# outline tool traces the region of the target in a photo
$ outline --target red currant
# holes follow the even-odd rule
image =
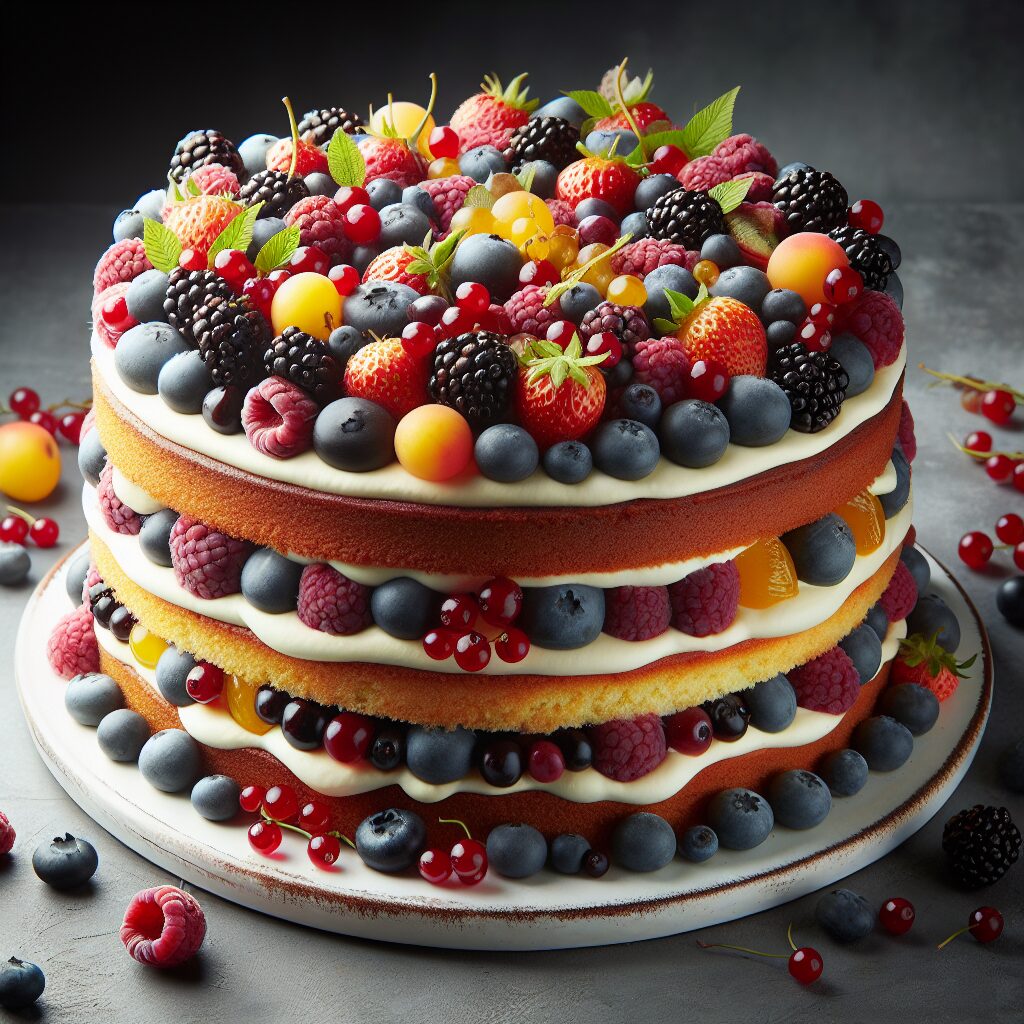
[[[471,329],[475,320],[475,316],[457,306],[451,306],[442,313],[439,326],[444,338],[451,338],[467,332]]]
[[[1014,461],[1008,456],[1004,454],[996,454],[989,457],[985,462],[985,470],[988,476],[994,481],[998,483],[1002,483],[1009,480],[1014,470]]]
[[[1003,390],[991,390],[984,393],[981,402],[981,414],[997,425],[1005,425],[1011,418],[1014,412],[1016,403],[1014,398],[1010,392]]]
[[[38,548],[51,548],[56,544],[59,536],[59,527],[56,521],[47,517],[42,517],[34,520],[29,527],[29,538]]]
[[[823,972],[823,961],[821,955],[811,947],[801,947],[792,953],[788,962],[788,970],[792,977],[802,985],[811,984],[819,978]]]
[[[178,260],[179,266],[184,269],[190,271],[206,270],[208,267],[208,258],[206,254],[191,248],[186,248],[181,251]]]
[[[46,409],[39,409],[32,413],[28,418],[28,422],[41,427],[52,435],[56,435],[59,429],[59,419]]]
[[[307,854],[311,862],[317,867],[325,870],[332,868],[340,856],[341,848],[340,840],[335,836],[327,834],[313,835],[307,845]]]
[[[21,544],[27,539],[29,528],[28,522],[20,516],[12,515],[6,515],[0,522],[0,541]]]
[[[507,663],[517,663],[523,660],[529,652],[531,644],[528,637],[524,631],[515,627],[508,627],[494,642],[495,651],[500,659]]]
[[[292,274],[307,273],[313,273],[326,276],[330,268],[330,260],[321,249],[312,245],[298,247],[291,256],[287,268]]]
[[[863,279],[859,273],[849,266],[835,268],[826,275],[823,289],[825,296],[835,305],[842,305],[853,301],[861,295],[864,286]]]
[[[273,297],[276,290],[275,286],[269,279],[253,277],[247,280],[242,287],[242,292],[256,307],[265,317],[269,321],[271,317],[271,309]]]
[[[686,386],[686,392],[688,397],[711,403],[715,402],[724,395],[728,388],[730,376],[725,365],[714,359],[697,359],[690,367],[688,380]]]
[[[430,154],[436,159],[455,159],[459,156],[460,140],[458,134],[450,126],[437,126],[430,133],[427,144]]]
[[[796,337],[798,341],[804,343],[808,351],[824,351],[830,348],[832,340],[830,331],[827,323],[806,318],[799,326]]]
[[[442,604],[440,614],[441,624],[446,628],[458,630],[467,630],[474,625],[480,613],[480,608],[471,594],[457,594],[449,597]]]
[[[458,307],[472,314],[479,314],[490,308],[491,298],[487,288],[483,285],[475,282],[464,282],[457,287],[455,294],[456,303]]]
[[[834,325],[835,319],[835,306],[828,303],[813,303],[808,310],[808,319],[816,323],[822,323],[830,327]]]
[[[565,771],[565,758],[557,744],[549,740],[538,740],[531,745],[528,755],[528,766],[530,774],[538,781],[544,783],[550,783],[558,780]]]
[[[713,727],[709,716],[701,707],[691,707],[669,717],[665,722],[667,743],[677,752],[691,756],[699,756],[709,748],[713,739]]]
[[[969,916],[968,925],[955,932],[936,947],[940,950],[961,934],[968,932],[980,943],[989,943],[995,941],[1002,933],[1004,926],[1004,919],[999,910],[990,906],[983,906],[974,910]]]
[[[982,453],[986,453],[992,450],[993,439],[989,433],[982,431],[976,431],[968,434],[964,441],[963,446],[973,452]],[[974,458],[980,458],[980,455],[975,455]]]
[[[313,834],[322,833],[329,823],[329,811],[326,805],[320,801],[312,800],[302,807],[299,815],[298,824],[307,831]]]
[[[995,527],[996,535],[1002,542],[1015,545],[1024,540],[1024,519],[1016,513],[1011,513],[1001,516]]]
[[[688,161],[687,155],[680,147],[670,144],[659,146],[653,153],[650,168],[652,174],[667,174],[675,177]]]
[[[331,268],[328,274],[329,279],[333,282],[338,293],[343,297],[350,296],[359,285],[361,280],[359,272],[352,266],[345,264],[341,264]]]
[[[486,874],[488,866],[488,860],[485,846],[477,840],[468,838],[458,841],[451,849],[450,858],[452,869],[464,885],[474,885],[480,883]]]
[[[244,251],[236,249],[222,249],[215,256],[213,269],[237,291],[241,291],[246,280],[256,275],[255,268]]]
[[[963,409],[969,413],[976,414],[980,414],[983,395],[982,392],[968,388],[963,391],[960,398],[960,402]]]
[[[402,329],[401,342],[403,349],[413,357],[419,359],[425,358],[433,354],[439,341],[439,334],[436,328],[428,324],[419,321],[409,323]]]
[[[479,609],[485,622],[495,627],[504,627],[514,622],[520,614],[523,598],[522,590],[513,580],[503,577],[495,577],[484,584],[479,593]]]
[[[1021,542],[1015,545],[1013,553],[1013,561],[1017,568],[1024,570],[1024,542]]]
[[[248,840],[252,848],[257,852],[268,855],[276,851],[282,842],[282,831],[279,825],[274,822],[265,821],[261,820],[252,824],[248,830]]]
[[[345,234],[355,245],[366,245],[374,241],[379,236],[381,229],[381,221],[379,213],[369,204],[360,203],[351,206],[344,212]]]
[[[341,763],[350,764],[364,759],[373,739],[374,729],[370,720],[363,716],[352,712],[344,711],[334,717],[328,724],[323,737],[324,746],[330,756]]]
[[[884,221],[883,209],[875,202],[866,198],[855,201],[849,209],[848,222],[852,227],[861,229],[871,234],[876,234],[880,231]]]
[[[590,336],[587,340],[584,354],[588,356],[597,356],[607,353],[607,357],[598,365],[602,368],[609,369],[615,366],[621,361],[623,348],[618,336],[611,332],[602,332]]]
[[[61,417],[59,424],[59,431],[70,443],[76,445],[80,443],[81,429],[86,415],[84,411],[78,411],[70,412]]]
[[[223,691],[224,679],[224,673],[221,668],[206,662],[201,662],[188,672],[186,680],[186,689],[190,697],[198,703],[206,704],[210,703],[219,697]]]
[[[976,570],[982,568],[991,558],[993,551],[993,545],[991,539],[984,533],[980,531],[974,531],[966,534],[960,540],[958,550],[960,559],[969,567]]]
[[[31,388],[19,387],[10,394],[8,401],[9,406],[12,412],[22,419],[26,419],[33,413],[40,408],[40,399],[38,393]]]
[[[454,651],[455,643],[455,635],[446,629],[436,629],[428,632],[424,637],[422,642],[425,653],[434,660],[443,661],[450,657]]]
[[[1024,492],[1024,460],[1015,463],[1012,476],[1012,482],[1014,489],[1020,492]]]
[[[540,287],[554,285],[560,281],[560,274],[556,267],[547,260],[527,261],[520,270],[519,277],[520,283],[524,285],[532,284]]]
[[[879,920],[883,927],[890,933],[894,935],[902,935],[909,931],[915,922],[915,910],[911,902],[901,897],[887,899],[879,911]]]
[[[334,200],[335,204],[340,207],[343,213],[347,212],[350,208],[356,205],[370,205],[370,197],[364,188],[357,186],[341,186],[335,195]]]
[[[265,795],[265,791],[261,786],[251,785],[242,789],[239,798],[239,803],[242,810],[249,812],[257,812],[262,805]]]
[[[414,300],[407,309],[407,317],[410,322],[421,322],[435,327],[440,324],[442,315],[449,306],[443,297],[435,295],[426,295]]]
[[[577,332],[577,328],[576,324],[568,320],[559,320],[551,323],[548,327],[545,336],[547,340],[559,345],[563,350],[567,348],[573,337]]]
[[[269,817],[281,821],[289,822],[294,819],[299,812],[298,800],[294,791],[290,786],[277,785],[267,790],[262,803],[262,809]]]
[[[275,292],[280,285],[286,280],[292,276],[292,271],[283,267],[274,270],[268,275],[266,279],[272,286]]]
[[[595,878],[599,878],[606,874],[609,869],[610,863],[607,855],[597,850],[591,849],[585,855],[583,861],[583,870],[590,877]]]
[[[464,634],[457,639],[454,652],[455,661],[463,671],[473,672],[482,670],[489,662],[491,654],[490,645],[485,637],[473,630]]]
[[[451,858],[447,852],[439,848],[428,848],[421,855],[419,861],[419,873],[425,880],[434,885],[440,885],[446,882],[451,876],[453,872]]]

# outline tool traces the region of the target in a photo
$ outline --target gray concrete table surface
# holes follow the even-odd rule
[[[264,917],[197,890],[210,926],[202,954],[192,965],[164,974],[130,960],[116,936],[123,911],[137,889],[178,881],[133,853],[96,826],[65,794],[36,756],[13,687],[12,652],[18,619],[30,588],[0,589],[0,805],[19,830],[14,854],[0,862],[0,957],[16,953],[41,964],[47,975],[47,993],[29,1020],[146,1024],[161,1021],[324,1019],[339,1021],[552,1022],[713,1020],[746,1021],[1020,1020],[1024,1015],[1024,866],[1018,865],[993,888],[974,894],[957,891],[944,878],[940,848],[941,825],[949,814],[978,802],[1006,805],[1024,825],[1024,797],[1003,790],[996,777],[995,756],[1023,728],[1022,633],[1006,624],[995,608],[996,584],[1014,571],[1007,553],[998,553],[989,571],[972,574],[956,561],[957,540],[966,529],[992,529],[999,514],[1024,511],[1024,494],[996,485],[949,444],[946,431],[962,436],[988,423],[961,410],[956,392],[929,387],[916,362],[1024,385],[1024,333],[1021,326],[1020,268],[1024,260],[1024,206],[929,204],[890,208],[886,228],[903,247],[910,358],[906,387],[917,422],[919,454],[913,468],[918,540],[955,571],[982,613],[996,653],[996,689],[991,721],[973,767],[941,813],[900,848],[844,883],[878,905],[894,894],[911,898],[919,913],[914,930],[901,940],[876,933],[854,947],[838,947],[813,922],[815,895],[702,933],[705,940],[783,952],[787,924],[824,955],[825,976],[808,990],[791,981],[782,962],[698,950],[692,934],[617,947],[522,954],[453,952],[387,945],[325,934]],[[92,265],[109,240],[110,211],[89,207],[54,209],[0,207],[0,399],[21,383],[38,388],[45,402],[84,397],[89,389],[87,342]],[[100,853],[100,868],[89,892],[64,896],[39,882],[30,868],[34,845],[67,830],[92,839]],[[33,551],[33,581],[85,535],[74,451],[66,449],[62,485],[42,507],[61,522],[61,546],[50,552]],[[1000,907],[1008,923],[1002,939],[987,947],[965,938],[937,953],[934,943],[963,925],[971,909],[984,903]],[[1016,450],[1024,446],[1019,413],[1016,429],[993,430],[1001,447]]]

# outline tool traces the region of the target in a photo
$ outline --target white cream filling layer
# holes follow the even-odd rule
[[[703,769],[717,762],[762,750],[800,746],[820,740],[837,727],[844,717],[798,708],[793,723],[780,733],[767,733],[751,727],[735,742],[715,740],[704,754],[694,758],[669,749],[663,763],[647,776],[630,783],[614,781],[592,768],[577,772],[566,771],[555,783],[541,783],[526,774],[510,788],[489,786],[476,770],[461,780],[441,785],[426,783],[404,768],[384,773],[367,764],[346,765],[336,761],[322,749],[310,752],[294,749],[277,726],[261,736],[247,731],[232,718],[222,698],[208,705],[195,704],[177,709],[183,727],[196,741],[218,749],[258,748],[274,755],[306,785],[325,796],[346,797],[398,784],[409,797],[424,803],[436,803],[459,792],[498,796],[541,790],[579,804],[610,800],[635,805],[655,804],[678,793]],[[155,673],[136,663],[128,645],[116,639],[108,630],[95,630],[102,650],[133,669],[156,691]],[[907,634],[904,620],[891,625],[882,646],[882,664],[895,657],[899,641]]]
[[[868,390],[845,401],[840,415],[825,429],[809,435],[790,430],[778,443],[761,449],[730,445],[718,463],[702,469],[687,469],[662,458],[652,474],[640,481],[622,481],[597,471],[579,485],[563,485],[538,470],[527,480],[514,484],[503,484],[480,477],[444,483],[424,481],[410,475],[397,461],[369,473],[352,473],[330,467],[312,451],[281,461],[255,451],[244,434],[222,435],[211,429],[200,416],[176,413],[157,395],[143,395],[126,386],[114,366],[114,352],[93,333],[92,357],[106,386],[125,407],[162,437],[225,464],[267,478],[331,494],[412,502],[473,507],[567,506],[596,507],[642,499],[678,498],[731,485],[769,470],[818,455],[886,408],[907,360],[905,345],[893,365],[880,369]]]

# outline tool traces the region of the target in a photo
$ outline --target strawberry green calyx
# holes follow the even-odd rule
[[[976,654],[962,662],[957,662],[954,654],[944,649],[938,642],[938,632],[930,637],[920,634],[914,634],[900,641],[900,658],[908,667],[915,668],[924,664],[930,676],[937,676],[944,668],[958,678],[964,678],[967,670],[972,666],[976,659]]]
[[[675,333],[696,311],[710,299],[706,286],[702,283],[698,291],[696,298],[692,299],[682,293],[676,292],[670,289],[665,289],[665,295],[668,302],[671,314],[671,319],[655,318],[654,326],[665,334]]]
[[[503,87],[499,78],[494,74],[485,75],[481,88],[484,93],[515,109],[531,112],[539,105],[539,99],[528,99],[529,87],[522,87],[528,74],[522,73],[511,80],[507,87]]]
[[[430,246],[430,235],[426,237],[422,246],[404,245],[405,251],[415,258],[406,267],[407,272],[411,274],[424,275],[431,290],[450,300],[451,292],[448,277],[448,271],[458,245],[465,234],[465,230],[454,232],[441,242]]]
[[[388,93],[388,116],[381,119],[380,130],[372,129],[368,126],[374,117],[374,109],[372,103],[369,108],[369,116],[367,126],[360,130],[377,138],[392,139],[405,142],[414,153],[417,149],[419,138],[436,105],[438,86],[438,79],[436,73],[432,72],[428,76],[431,83],[431,90],[429,100],[423,116],[413,133],[407,138],[401,137],[395,125],[393,93]]]
[[[552,385],[557,391],[568,378],[585,387],[589,387],[589,379],[582,368],[601,364],[611,353],[605,352],[595,356],[582,356],[582,343],[575,332],[569,344],[563,351],[556,343],[545,340],[536,340],[529,342],[519,358],[520,364],[528,370],[527,379],[528,383],[533,383],[544,375],[550,376]]]
[[[567,275],[564,280],[550,288],[545,297],[543,305],[547,307],[551,305],[563,294],[582,281],[586,274],[601,261],[609,259],[632,239],[632,233],[627,232],[618,239],[613,245]]]
[[[637,122],[630,108],[632,103],[640,102],[637,100],[630,100],[625,96],[623,79],[628,58],[624,58],[618,67],[615,78],[615,91],[617,106],[624,116],[632,131],[638,140],[640,152],[644,163],[648,162],[647,148],[644,135]],[[652,73],[648,71],[648,80],[652,79]],[[650,89],[650,80],[646,88]]]

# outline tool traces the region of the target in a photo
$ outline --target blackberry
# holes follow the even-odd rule
[[[877,237],[863,230],[844,225],[830,231],[829,236],[840,244],[849,258],[851,266],[861,275],[867,288],[883,292],[894,269],[891,257]]]
[[[585,314],[580,324],[579,334],[584,342],[593,335],[609,331],[617,336],[629,358],[633,356],[637,343],[650,339],[650,330],[647,319],[640,308],[632,306],[622,306],[606,300]]]
[[[176,329],[189,341],[195,344],[196,339],[191,326],[197,311],[215,297],[227,299],[234,297],[234,292],[226,280],[209,270],[189,271],[179,267],[170,273],[163,309],[169,324]]]
[[[323,406],[339,396],[342,374],[337,361],[323,342],[301,331],[298,327],[290,326],[271,342],[264,355],[264,369],[268,375],[281,377],[291,381],[309,394]]]
[[[240,180],[244,180],[246,175],[244,164],[236,146],[220,132],[215,130],[204,130],[191,133],[178,142],[170,163],[169,176],[180,185],[188,175],[198,167],[213,163],[219,164],[234,172]]]
[[[711,235],[725,233],[726,228],[721,206],[707,192],[680,188],[661,196],[647,212],[647,216],[651,237],[668,241],[681,245],[688,250],[699,250],[706,239]]]
[[[303,179],[298,176],[289,178],[287,171],[267,170],[258,172],[240,189],[238,200],[246,207],[251,207],[262,201],[263,205],[258,215],[258,219],[273,217],[283,219],[288,211],[300,200],[309,197],[310,193]]]
[[[555,116],[547,116],[529,120],[514,131],[504,155],[507,163],[517,166],[527,161],[542,160],[549,162],[560,170],[579,157],[576,146],[581,137],[578,128],[565,119]]]
[[[776,350],[772,356],[768,376],[785,391],[791,407],[791,428],[800,432],[811,433],[819,431],[835,419],[845,398],[850,377],[839,362],[829,352],[809,352],[803,343],[797,342]]]
[[[846,223],[849,203],[847,191],[831,173],[804,167],[791,172],[775,183],[772,201],[784,216],[790,232],[808,231],[825,233]]]
[[[312,132],[312,140],[317,146],[328,143],[336,130],[340,128],[348,134],[354,134],[356,128],[362,126],[364,122],[361,116],[339,107],[330,107],[305,113],[298,125],[298,132],[301,138],[308,132]]]
[[[511,397],[513,384],[518,372],[517,358],[503,335],[485,331],[478,331],[443,340],[436,348],[428,386],[431,395],[438,403],[455,409],[461,413],[475,430],[480,430],[501,420]]]
[[[1022,843],[1021,834],[1006,808],[980,805],[960,812],[948,820],[943,828],[942,845],[955,881],[968,888],[975,889],[992,884],[1004,875],[1017,860]]]
[[[198,310],[192,322],[192,330],[202,356],[215,384],[219,386],[235,385],[246,390],[263,379],[262,356],[270,339],[270,332],[265,317],[245,298],[227,298],[216,296]]]

